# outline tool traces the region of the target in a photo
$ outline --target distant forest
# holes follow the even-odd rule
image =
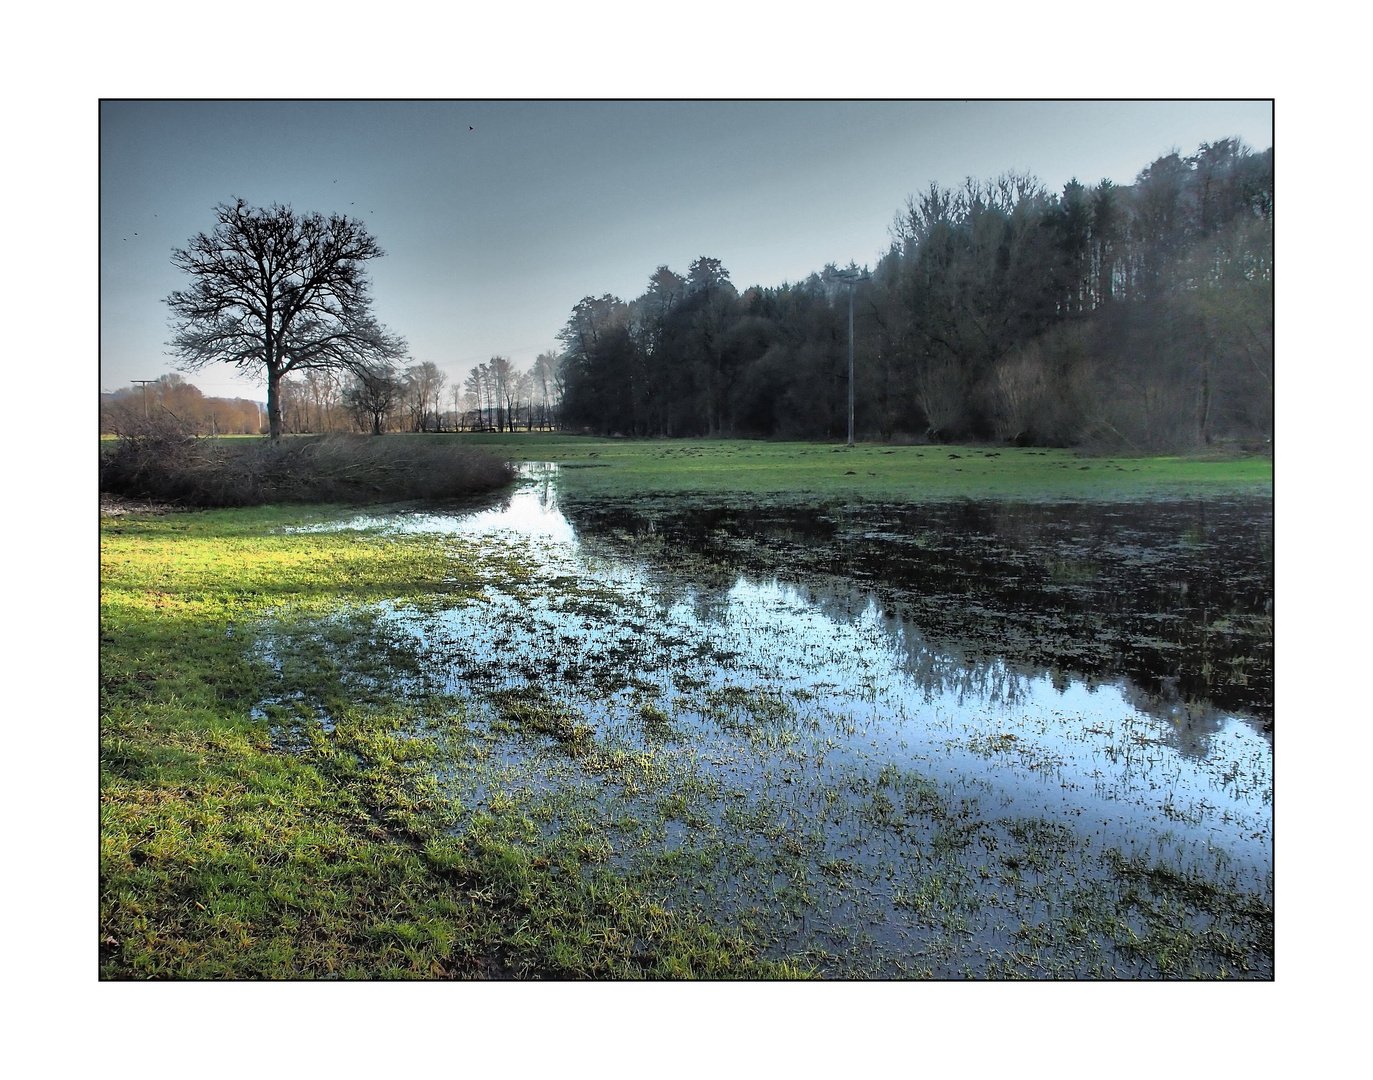
[[[1036,445],[1098,444],[1141,450],[1178,449],[1222,440],[1261,444],[1271,440],[1273,419],[1273,150],[1256,153],[1233,139],[1222,139],[1185,156],[1172,152],[1143,168],[1132,187],[1071,182],[1054,194],[1029,175],[1010,174],[948,190],[933,184],[896,214],[889,251],[851,286],[832,265],[795,284],[737,290],[719,259],[699,257],[684,277],[661,265],[636,300],[590,295],[577,304],[560,336],[559,426],[609,435],[841,438],[847,433],[849,287],[853,287],[856,428],[860,439],[990,439]]]
[[[950,441],[970,439],[1160,451],[1221,442],[1271,446],[1273,418],[1273,150],[1256,153],[1231,138],[1184,156],[1172,152],[1142,169],[1132,186],[1069,184],[1054,194],[1031,176],[1014,174],[913,195],[893,220],[890,249],[873,268],[827,266],[802,282],[737,290],[720,260],[702,256],[682,276],[660,265],[639,298],[585,297],[558,336],[563,349],[544,353],[524,372],[500,355],[453,381],[431,361],[357,375],[312,370],[279,386],[285,432],[556,429],[628,436],[842,439],[847,433],[850,288],[854,331],[856,432],[861,439]],[[172,417],[186,431],[204,435],[264,432],[265,410],[255,401],[208,397],[174,374],[101,396],[101,431],[129,432],[150,416]]]

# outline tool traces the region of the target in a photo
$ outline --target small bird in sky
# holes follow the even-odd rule
[[[469,125],[469,131],[471,131],[475,130],[473,126]]]

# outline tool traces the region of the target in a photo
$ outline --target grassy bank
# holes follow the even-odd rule
[[[101,729],[100,970],[102,978],[357,978],[790,976],[798,969],[760,961],[751,946],[698,920],[668,911],[623,882],[584,846],[544,835],[514,807],[455,824],[455,808],[437,795],[432,759],[468,729],[467,703],[437,691],[399,693],[392,675],[415,670],[401,643],[390,642],[368,602],[399,597],[436,605],[457,603],[486,585],[517,589],[524,569],[450,537],[320,533],[284,530],[310,522],[298,512],[267,508],[107,520],[102,526],[100,674]],[[301,647],[287,656],[264,651],[257,628],[270,612],[277,630],[296,626]]]
[[[622,496],[635,493],[801,496],[818,500],[911,501],[952,498],[1087,499],[1126,499],[1271,490],[1273,471],[1272,457],[1215,453],[1188,457],[1091,457],[1071,450],[980,446],[891,446],[880,444],[838,445],[731,440],[630,440],[534,433],[405,437],[451,440],[484,448],[515,461],[553,461],[568,466],[561,484],[569,496]]]

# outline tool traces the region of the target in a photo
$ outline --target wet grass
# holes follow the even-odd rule
[[[263,509],[120,519],[102,529],[100,949],[101,978],[796,977],[801,968],[764,961],[741,936],[665,908],[562,838],[545,838],[520,809],[486,810],[457,825],[462,808],[439,790],[440,767],[470,730],[472,702],[431,689],[408,641],[387,635],[375,604],[401,599],[421,610],[472,600],[494,581],[519,589],[529,576],[518,563],[449,537],[287,532],[282,527],[318,521],[294,511]],[[556,714],[513,700],[496,705],[523,727],[578,739]]]
[[[1271,972],[1271,889],[1223,863],[1202,867],[1149,827],[1104,838],[1043,812],[1007,816],[996,787],[967,765],[949,769],[949,754],[987,759],[986,775],[1022,776],[1051,790],[1079,786],[1063,757],[1031,724],[959,711],[927,749],[906,748],[903,736],[938,716],[894,717],[900,705],[882,679],[867,688],[830,671],[836,662],[863,671],[881,654],[838,641],[831,649],[758,651],[764,629],[747,620],[734,630],[722,610],[734,602],[696,592],[697,565],[637,577],[590,545],[578,559],[544,568],[557,591],[490,597],[486,609],[457,608],[428,617],[394,616],[424,639],[424,669],[444,673],[445,686],[483,695],[488,707],[474,725],[470,753],[455,753],[441,787],[474,812],[519,810],[539,831],[590,864],[610,867],[670,909],[738,929],[772,956],[810,965],[828,976],[1032,977],[1262,977]],[[1111,805],[1126,806],[1166,777],[1169,750],[1156,747],[1154,727],[1069,719],[1070,738],[1095,746]],[[516,668],[491,659],[518,655]]]

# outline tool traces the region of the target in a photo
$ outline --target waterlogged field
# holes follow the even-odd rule
[[[486,573],[459,584],[253,623],[253,661],[273,676],[251,710],[278,755],[317,755],[344,736],[357,702],[400,702],[391,753],[423,762],[427,801],[445,807],[447,836],[524,859],[550,882],[629,890],[647,910],[725,933],[785,975],[963,977],[1272,977],[1272,500],[1223,492],[1207,499],[831,504],[698,496],[618,497],[552,465],[527,465],[516,492],[474,510],[344,514],[289,527],[288,537],[459,544],[482,553]],[[546,959],[546,973],[581,971],[571,953]],[[593,929],[608,941],[635,934],[605,918]]]

